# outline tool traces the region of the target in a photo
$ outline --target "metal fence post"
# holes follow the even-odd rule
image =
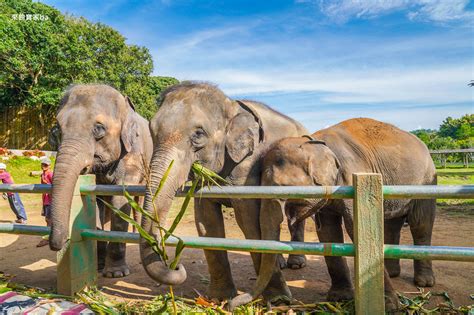
[[[69,228],[69,240],[66,246],[57,254],[57,289],[58,293],[66,295],[73,295],[82,289],[86,286],[95,284],[97,279],[97,250],[96,241],[82,239],[81,234],[82,229],[96,229],[96,199],[95,195],[80,196],[80,185],[95,185],[95,175],[84,175],[79,177],[74,190],[71,206]]]
[[[384,225],[383,214],[383,203],[382,180],[381,174],[353,174],[354,196],[354,229],[355,263],[354,274],[355,272],[355,302],[356,314],[384,314],[384,242],[383,229]]]

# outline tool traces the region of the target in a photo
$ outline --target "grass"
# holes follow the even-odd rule
[[[438,178],[438,185],[474,185],[474,167],[464,168],[460,165],[461,166],[450,166],[446,168],[437,168]],[[438,199],[437,202],[441,209],[445,209],[449,213],[457,214],[460,210],[464,214],[469,214],[474,215],[474,199]],[[459,206],[458,209],[452,206]]]

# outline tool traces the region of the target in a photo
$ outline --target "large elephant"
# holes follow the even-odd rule
[[[381,173],[384,185],[435,185],[437,181],[435,167],[427,148],[418,138],[389,124],[366,118],[345,120],[337,125],[316,132],[311,136],[287,138],[279,141],[269,149],[264,158],[263,166],[262,185],[269,186],[319,186],[352,185],[352,174],[359,172]],[[343,231],[341,226],[342,220],[349,236],[353,238],[353,199],[335,200],[319,199],[297,200],[266,200],[262,201],[260,216],[262,239],[278,240],[280,235],[280,225],[286,213],[290,222],[298,222],[311,215],[316,213],[317,234],[321,242],[344,243]],[[430,245],[435,215],[435,200],[384,200],[385,221],[384,226],[385,244],[400,244],[400,231],[405,221],[408,220],[415,245]],[[353,299],[353,288],[345,258],[324,256],[332,282],[328,295],[329,300]],[[232,302],[233,306],[246,302],[258,296],[266,286],[273,274],[277,272],[276,255],[262,254],[260,273],[253,293],[239,296]],[[435,282],[431,262],[427,260],[414,260],[415,285],[423,287],[433,286]],[[387,297],[387,308],[394,308],[398,300],[388,276],[398,276],[400,272],[399,260],[386,259],[385,288]]]
[[[177,191],[186,181],[193,163],[198,162],[222,176],[233,185],[260,185],[261,175],[261,155],[269,144],[284,137],[301,135],[307,132],[301,124],[258,102],[232,100],[217,88],[209,84],[192,82],[185,82],[167,89],[162,95],[161,107],[149,123],[154,145],[154,150],[150,166],[151,172],[151,189],[147,190],[144,206],[145,210],[151,213],[156,208],[161,224],[165,224],[168,211]],[[205,237],[225,237],[223,217],[221,209],[221,204],[234,208],[236,220],[247,239],[260,239],[259,212],[260,200],[232,199],[215,199],[195,198],[195,222],[199,235]],[[210,275],[209,296],[223,299],[234,297],[237,292],[233,281],[226,251],[213,251],[205,250]],[[145,241],[141,240],[140,249],[143,265],[150,277],[161,283],[175,285],[184,282],[186,275],[184,267],[180,264],[176,270],[169,270]],[[282,294],[290,294],[286,285],[280,278],[281,274],[275,274],[275,279],[271,281],[278,286],[269,285],[270,291]],[[152,205],[152,197],[171,161],[175,161],[167,179]],[[159,238],[158,228],[143,216],[142,223],[143,228]],[[253,253],[252,257],[257,274],[260,264],[260,255]]]
[[[52,197],[52,222],[50,238],[50,249],[55,250],[60,250],[66,242],[68,235],[68,226],[73,190],[79,175],[89,173],[95,174],[97,183],[102,184],[130,185],[145,184],[145,167],[150,161],[153,147],[149,129],[148,121],[135,112],[134,107],[130,99],[108,85],[91,84],[91,85],[74,85],[66,91],[57,114],[57,127],[50,139],[61,139],[59,145],[53,180]],[[99,244],[99,270],[104,264],[103,275],[107,277],[122,277],[128,275],[130,271],[125,261],[125,243],[112,243],[107,244],[103,243]],[[123,196],[103,197],[104,199],[123,212],[130,213],[130,206]],[[127,223],[116,216],[112,216],[111,229],[117,231],[126,231],[128,227]],[[101,211],[101,217],[110,217]]]

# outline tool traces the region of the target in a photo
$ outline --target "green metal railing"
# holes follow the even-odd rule
[[[354,199],[354,244],[319,243],[229,239],[196,237],[182,237],[186,247],[214,250],[227,250],[269,253],[283,253],[334,256],[355,256],[355,290],[356,312],[360,314],[380,314],[384,312],[384,291],[383,286],[384,258],[447,260],[474,262],[474,247],[383,245],[383,199],[432,199],[437,198],[474,199],[474,185],[462,186],[382,186],[382,179],[380,174],[354,174],[354,186],[333,186],[323,187],[305,186],[283,187],[263,187],[233,186],[207,188],[196,192],[194,197],[207,198],[245,198],[249,199],[280,198],[302,199],[307,198]],[[96,230],[96,217],[95,195],[122,195],[124,187],[109,185],[95,185],[95,177],[91,175],[80,176],[75,188],[71,209],[69,242],[58,254],[58,275],[57,282],[58,292],[64,294],[73,294],[88,285],[94,284],[97,280],[96,241],[139,243],[139,235],[135,233]],[[0,233],[35,235],[49,235],[49,227],[11,224],[0,224]],[[0,192],[39,193],[47,193],[51,191],[51,185],[0,185]],[[145,186],[129,186],[125,188],[131,195],[141,196],[145,194]],[[172,246],[177,245],[177,239],[170,237],[165,245]],[[187,191],[181,191],[176,195],[184,196]]]

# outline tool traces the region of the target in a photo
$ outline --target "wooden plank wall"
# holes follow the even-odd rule
[[[17,107],[0,108],[0,147],[5,147],[9,149],[21,149],[25,150],[36,149],[50,150],[50,147],[47,141],[49,131],[55,120],[54,115],[45,115],[42,110],[37,108]]]

